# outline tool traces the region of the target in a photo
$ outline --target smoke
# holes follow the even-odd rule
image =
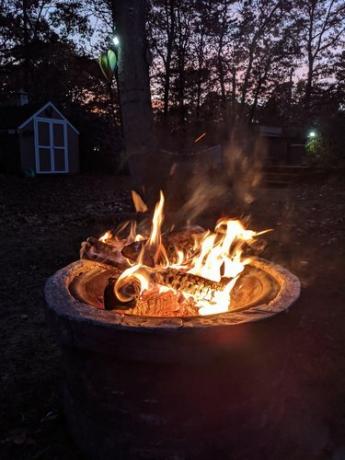
[[[224,165],[232,190],[235,202],[245,208],[253,203],[256,199],[258,195],[258,187],[262,180],[262,169],[267,151],[267,146],[262,138],[250,132],[246,129],[242,127],[234,130],[229,143],[224,150]]]
[[[175,204],[174,220],[176,224],[201,222],[206,214],[217,218],[223,215],[238,215],[248,212],[248,208],[254,203],[258,196],[258,188],[262,179],[262,168],[266,153],[266,146],[262,139],[242,127],[233,131],[229,143],[222,148],[218,147],[206,149],[195,155],[188,156],[174,164],[172,171],[172,177],[168,187],[168,203],[174,200]]]
[[[185,202],[176,215],[177,222],[194,223],[197,221],[198,217],[208,212],[215,212],[223,204],[224,200],[226,187],[223,179],[216,183],[208,171],[206,171],[199,167],[195,167],[186,188],[187,196]]]

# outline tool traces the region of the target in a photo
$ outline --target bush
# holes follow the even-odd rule
[[[316,136],[308,139],[306,146],[307,157],[308,163],[324,166],[337,166],[345,162],[345,115],[342,111],[326,119],[320,120],[315,130]]]

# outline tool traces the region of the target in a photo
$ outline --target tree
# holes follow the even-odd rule
[[[50,97],[69,108],[74,104],[93,114],[98,113],[116,132],[120,119],[120,101],[123,114],[123,135],[132,167],[138,182],[151,182],[145,176],[146,153],[153,150],[153,121],[150,99],[150,89],[154,95],[154,114],[158,123],[160,139],[170,138],[165,147],[181,150],[189,149],[194,139],[205,130],[216,142],[228,136],[237,124],[254,124],[269,120],[283,124],[295,121],[317,120],[320,113],[328,113],[343,101],[341,59],[336,60],[344,43],[345,3],[341,0],[92,0],[87,2],[55,0],[1,0],[0,21],[0,63],[2,67],[0,93],[3,98],[26,85],[33,101]],[[117,78],[110,82],[103,80],[95,62],[99,53],[108,47],[114,32],[120,36],[118,71]],[[150,68],[151,50],[154,62]],[[338,69],[335,83],[335,63]]]
[[[125,146],[131,169],[138,186],[142,187],[149,186],[147,176],[149,167],[147,155],[153,151],[153,125],[149,74],[149,56],[146,35],[146,23],[148,15],[149,5],[148,0],[113,0],[112,5],[113,16],[119,38],[118,57],[118,80]]]
[[[234,36],[237,56],[240,72],[243,76],[239,84],[240,117],[244,115],[248,106],[251,106],[249,119],[253,120],[259,98],[273,71],[279,70],[287,56],[291,58],[292,53],[290,40],[286,42],[286,38],[291,38],[291,33],[287,32],[291,29],[291,20],[289,16],[291,2],[278,0],[255,0],[254,2],[244,1],[239,11],[237,29]]]
[[[42,69],[44,62],[48,60],[51,48],[56,50],[61,44],[59,55],[63,54],[62,50],[74,50],[75,54],[79,51],[77,45],[72,39],[77,31],[80,37],[89,32],[87,20],[81,13],[79,2],[71,1],[67,7],[63,1],[43,0],[3,0],[0,15],[1,26],[0,53],[0,64],[4,71],[6,82],[5,86],[7,94],[22,87],[27,90],[33,100],[38,96],[33,93],[35,85],[39,79],[37,69]]]
[[[73,1],[68,2],[52,0],[17,0],[13,1],[3,0],[0,15],[1,28],[0,39],[0,58],[1,70],[0,99],[5,105],[13,98],[13,94],[24,88],[29,94],[30,102],[41,104],[51,100],[60,106],[66,114],[78,127],[81,133],[81,142],[82,164],[99,169],[114,167],[116,156],[121,147],[118,124],[119,120],[116,87],[107,83],[102,77],[96,57],[89,54],[90,50],[88,44],[93,33],[88,14],[81,2]]]
[[[322,77],[330,77],[332,72],[331,60],[333,60],[338,48],[343,41],[345,28],[345,3],[341,0],[301,0],[297,2],[298,12],[301,18],[302,30],[305,30],[302,34],[308,69],[305,90],[305,103],[308,111],[312,108],[310,106],[313,93],[314,81]]]
[[[165,121],[167,120],[169,105],[169,100],[171,88],[173,54],[175,50],[176,28],[176,0],[163,0],[155,2],[153,6],[151,14],[151,21],[150,36],[153,43],[153,46],[160,60],[158,64],[159,71],[158,71],[163,91],[163,113]]]

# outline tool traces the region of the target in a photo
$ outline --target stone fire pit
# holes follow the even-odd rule
[[[284,268],[261,259],[253,259],[251,265],[252,275],[263,273],[262,289],[256,292],[257,302],[239,303],[236,309],[218,315],[181,318],[145,317],[98,309],[102,301],[102,292],[109,276],[109,266],[94,261],[82,260],[63,268],[48,280],[45,291],[48,308],[48,318],[62,350],[65,373],[64,398],[67,421],[76,442],[88,459],[188,459],[231,458],[232,449],[240,449],[244,459],[251,448],[250,438],[260,437],[260,431],[264,428],[262,415],[270,400],[272,391],[277,391],[281,377],[280,364],[275,362],[276,343],[267,343],[267,330],[276,327],[276,320],[257,322],[288,309],[300,294],[300,281]],[[285,337],[278,334],[279,346],[284,349],[287,345]],[[267,368],[277,371],[268,375]]]

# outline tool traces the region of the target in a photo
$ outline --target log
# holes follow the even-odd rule
[[[151,317],[194,317],[199,315],[199,310],[193,301],[182,299],[181,296],[171,291],[168,291],[164,293],[159,293],[157,289],[153,289],[146,292],[139,298],[134,307],[127,310],[119,310],[120,313],[124,312],[124,314]]]
[[[122,250],[122,255],[129,260],[133,262],[137,261],[141,251],[147,242],[147,240],[141,240],[143,241],[134,242],[125,246]],[[150,252],[146,247],[142,263],[149,267],[154,267],[155,263],[154,262],[155,251],[153,247]]]
[[[121,252],[122,252],[122,255],[133,262],[137,260],[141,250],[145,244],[146,244],[147,240],[144,240],[140,241],[136,241],[132,243],[125,246],[124,247]]]
[[[114,287],[117,279],[116,277],[110,277],[106,286],[104,290],[104,308],[105,310],[109,310],[118,309],[116,310],[134,308],[135,306],[135,302],[129,302],[124,303],[119,300],[116,295]]]
[[[125,240],[113,239],[108,242],[103,242],[96,238],[91,236],[86,241],[82,242],[80,252],[80,258],[101,262],[113,266],[124,269],[128,267],[128,263],[127,259],[133,262],[137,261],[138,257],[143,246],[148,240],[137,241],[126,245]],[[203,233],[204,229],[195,226],[177,231],[171,232],[163,236],[163,243],[166,248],[167,254],[171,262],[176,262],[176,248],[183,250],[187,257],[193,255],[194,236]],[[154,254],[146,250],[144,264],[150,267],[154,267]]]
[[[156,284],[170,288],[182,294],[183,293],[185,297],[191,297],[195,299],[210,302],[215,301],[216,294],[224,289],[231,279],[227,278],[223,278],[220,282],[215,282],[193,274],[169,268],[152,271],[147,270],[147,276],[150,277],[152,284]],[[114,295],[117,296],[122,303],[137,301],[140,296],[140,281],[134,276],[129,276],[128,278],[120,281],[120,284],[117,288],[118,293]]]
[[[86,241],[82,242],[80,252],[80,259],[86,259],[91,260],[107,264],[122,269],[128,268],[128,263],[126,259],[121,252],[123,245],[119,244],[117,245],[113,244],[113,245],[105,243],[101,241],[94,237],[89,237]]]
[[[230,278],[224,278],[219,282],[212,281],[197,275],[192,274],[169,268],[164,270],[155,272],[154,276],[155,280],[158,284],[164,285],[173,289],[176,291],[189,295],[194,298],[211,302],[215,300],[216,294],[224,289],[226,285],[230,282]]]
[[[163,236],[163,244],[166,250],[169,260],[174,263],[177,257],[176,248],[183,251],[187,257],[194,254],[194,237],[205,232],[204,228],[197,226],[192,226],[194,227],[185,228],[181,230],[170,232]],[[142,240],[127,245],[123,248],[122,253],[125,257],[134,262],[138,259],[140,252],[145,244],[147,243],[147,240]],[[148,266],[153,266],[153,254],[149,255],[145,254],[148,260],[143,262]]]
[[[198,309],[193,300],[185,300],[180,294],[169,291],[162,293],[159,292],[158,286],[153,288],[139,296],[133,296],[132,300],[128,302],[123,302],[116,296],[115,289],[116,277],[110,277],[104,291],[104,310],[115,310],[121,313],[146,316],[163,316],[167,317],[186,316],[198,316]]]

